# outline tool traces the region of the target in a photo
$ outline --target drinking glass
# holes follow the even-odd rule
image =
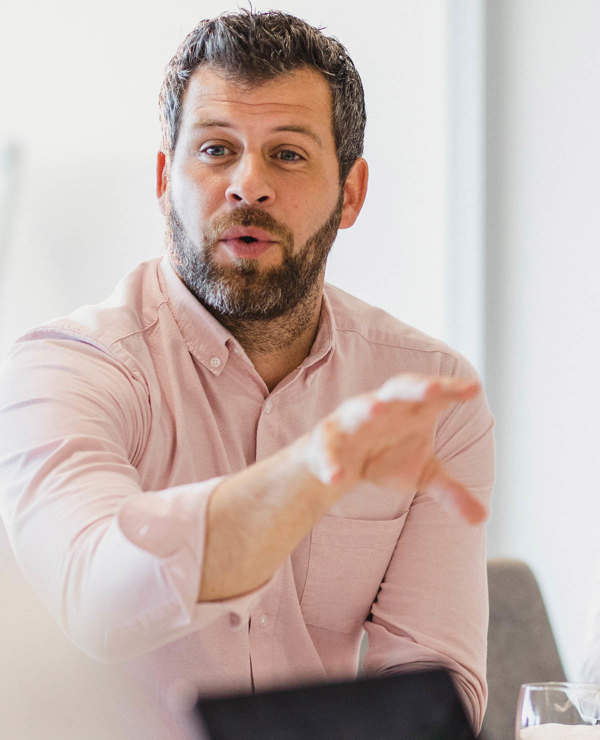
[[[600,685],[563,682],[523,684],[520,689],[515,726],[515,740],[600,740]]]

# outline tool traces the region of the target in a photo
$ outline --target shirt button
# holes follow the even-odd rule
[[[266,614],[265,616],[264,614],[259,617],[259,624],[264,627],[265,626],[266,626],[268,620]]]
[[[269,400],[268,400],[265,405],[265,412],[266,414],[270,414],[272,410],[272,402]]]
[[[242,622],[240,615],[232,611],[229,615],[229,622],[232,629],[236,629],[240,627]]]
[[[215,356],[214,356],[210,358],[210,366],[213,368],[217,368],[221,365],[221,361],[219,357]]]

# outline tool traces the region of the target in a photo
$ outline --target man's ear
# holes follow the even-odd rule
[[[368,183],[368,166],[366,160],[361,156],[353,165],[349,172],[344,185],[344,201],[339,229],[350,228],[355,222],[362,208],[366,196]]]
[[[166,203],[168,179],[168,174],[169,164],[167,156],[164,152],[159,151],[157,155],[156,176],[156,194],[158,199],[161,212],[165,215],[166,213]]]

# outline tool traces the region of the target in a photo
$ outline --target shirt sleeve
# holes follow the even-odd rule
[[[206,505],[220,478],[153,491],[143,491],[134,462],[143,447],[150,412],[144,382],[104,350],[87,342],[34,333],[15,345],[0,369],[0,511],[17,560],[29,581],[67,635],[90,656],[106,662],[118,662],[152,650],[207,625],[226,611],[246,616],[269,583],[246,595],[219,602],[196,603],[202,570]]]
[[[427,494],[417,492],[410,507],[404,527],[366,625],[369,645],[364,664],[366,674],[433,667],[443,667],[450,671],[474,728],[478,730],[481,726],[487,700],[486,671],[488,601],[485,526],[470,526]],[[483,391],[474,401],[456,404],[438,423],[434,445],[435,453],[449,473],[476,494],[488,507],[494,479],[494,455],[493,420]],[[475,372],[462,362],[453,374],[470,377]]]

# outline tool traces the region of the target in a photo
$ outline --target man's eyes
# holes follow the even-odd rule
[[[210,145],[201,149],[200,153],[209,157],[210,158],[222,158],[228,154],[234,153],[226,145]],[[305,159],[303,156],[292,150],[282,149],[275,153],[275,157],[285,162],[299,162]]]

